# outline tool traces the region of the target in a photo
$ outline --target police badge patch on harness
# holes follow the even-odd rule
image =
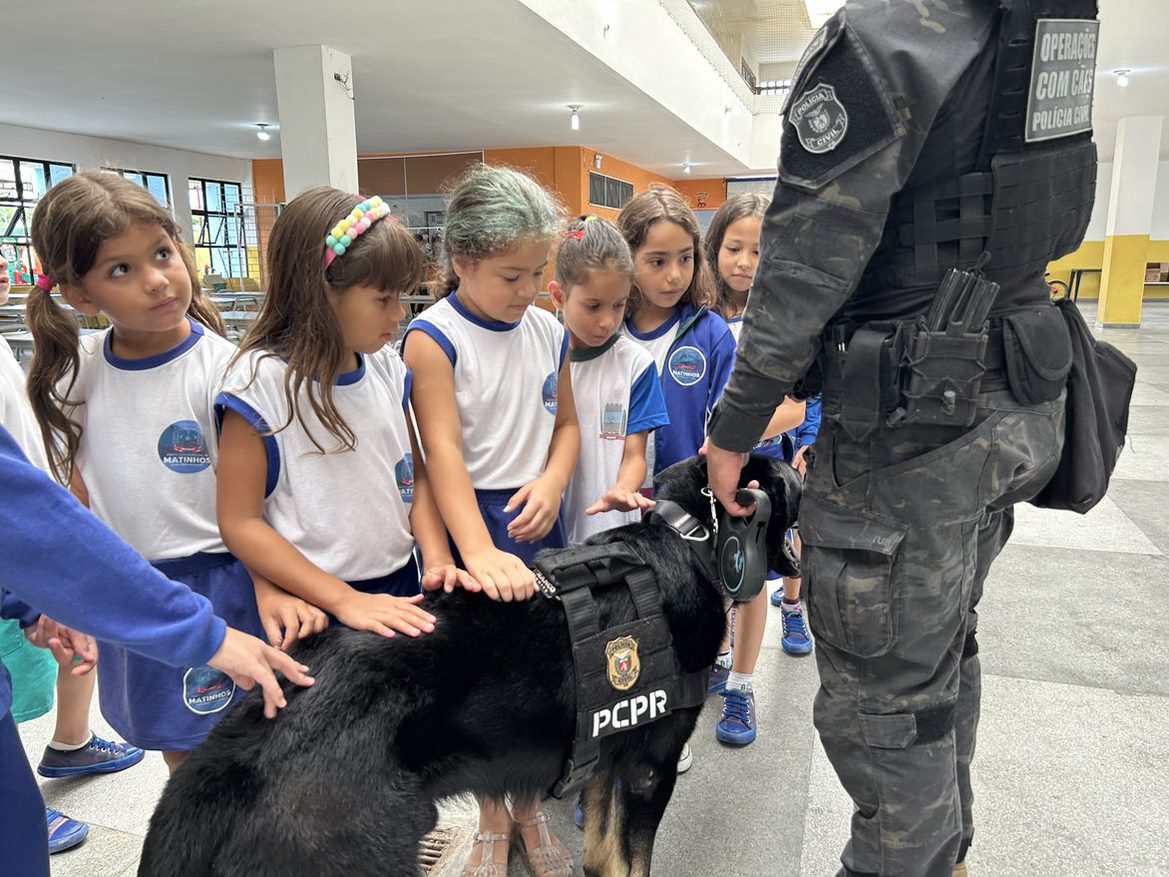
[[[796,130],[801,144],[805,150],[814,154],[824,154],[836,149],[844,139],[848,131],[849,119],[847,111],[837,98],[833,85],[821,83],[806,92],[793,103],[788,114],[788,121]]]
[[[640,675],[640,665],[637,640],[630,636],[625,636],[613,640],[606,645],[605,651],[609,684],[616,690],[625,692],[635,685]]]

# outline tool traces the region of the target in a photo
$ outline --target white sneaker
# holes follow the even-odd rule
[[[682,749],[677,766],[677,774],[683,774],[691,769],[693,762],[693,757],[691,749],[687,742]]]

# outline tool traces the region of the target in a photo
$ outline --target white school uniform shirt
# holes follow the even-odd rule
[[[743,326],[743,316],[741,315],[730,318],[726,321],[734,339],[737,343],[740,338]]]
[[[484,320],[471,313],[457,297],[457,291],[435,303],[410,324],[402,346],[416,330],[427,334],[444,350],[454,370],[456,404],[462,429],[463,458],[475,490],[510,490],[539,478],[545,468],[556,418],[558,377],[567,352],[568,335],[554,315],[536,306],[528,307],[520,321],[511,323]]]
[[[587,508],[601,498],[616,481],[624,454],[626,436],[655,429],[669,422],[657,369],[650,353],[623,335],[617,333],[605,346],[588,350],[570,350],[571,376],[581,433],[581,449],[576,468],[565,496],[566,523],[570,547],[580,545],[592,534],[641,520],[641,512],[610,511],[590,517],[584,513]]]
[[[226,365],[236,351],[235,345],[191,320],[191,333],[181,344],[157,356],[127,361],[114,355],[112,329],[80,337],[78,378],[70,390],[67,375],[58,387],[66,399],[82,403],[66,413],[83,428],[75,466],[87,489],[90,509],[125,541],[151,561],[174,559],[201,553],[226,553],[217,525],[215,473],[218,451],[213,399]]]
[[[11,435],[31,463],[46,472],[50,471],[44,450],[40,430],[27,395],[25,375],[7,341],[0,334],[0,423]]]
[[[238,413],[261,434],[278,430],[264,439],[268,462],[263,515],[269,524],[317,567],[349,583],[388,576],[409,562],[415,544],[410,526],[408,502],[413,497],[413,465],[404,405],[409,395],[410,373],[398,355],[389,345],[377,353],[362,357],[358,369],[338,376],[332,397],[339,413],[357,437],[354,451],[339,450],[339,442],[314,416],[306,386],[301,388],[297,406],[310,428],[290,412],[284,389],[288,364],[268,351],[251,351],[229,369],[216,405]],[[321,453],[311,439],[315,438],[328,453]]]

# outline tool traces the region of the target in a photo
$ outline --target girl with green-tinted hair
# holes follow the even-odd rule
[[[529,599],[534,593],[534,577],[528,566],[538,549],[566,546],[560,506],[578,457],[580,437],[567,360],[568,335],[552,313],[533,305],[542,289],[552,241],[563,225],[563,211],[553,195],[524,173],[504,167],[476,166],[460,182],[451,197],[446,216],[444,241],[448,274],[448,294],[411,323],[403,343],[404,359],[413,372],[412,403],[439,507],[463,566],[492,598],[505,601]],[[540,877],[572,875],[572,859],[533,801],[512,801],[512,814],[498,802],[480,800],[480,829],[465,877],[505,877],[511,835],[518,830],[532,871]]]

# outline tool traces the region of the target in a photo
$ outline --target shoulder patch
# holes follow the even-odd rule
[[[905,128],[884,83],[862,43],[844,22],[838,34],[800,81],[785,114],[779,161],[779,176],[785,183],[816,191],[905,134]]]
[[[831,152],[839,146],[847,133],[849,122],[848,112],[836,97],[835,87],[822,83],[808,90],[795,100],[788,114],[787,121],[795,128],[801,144],[806,151],[816,154]]]

